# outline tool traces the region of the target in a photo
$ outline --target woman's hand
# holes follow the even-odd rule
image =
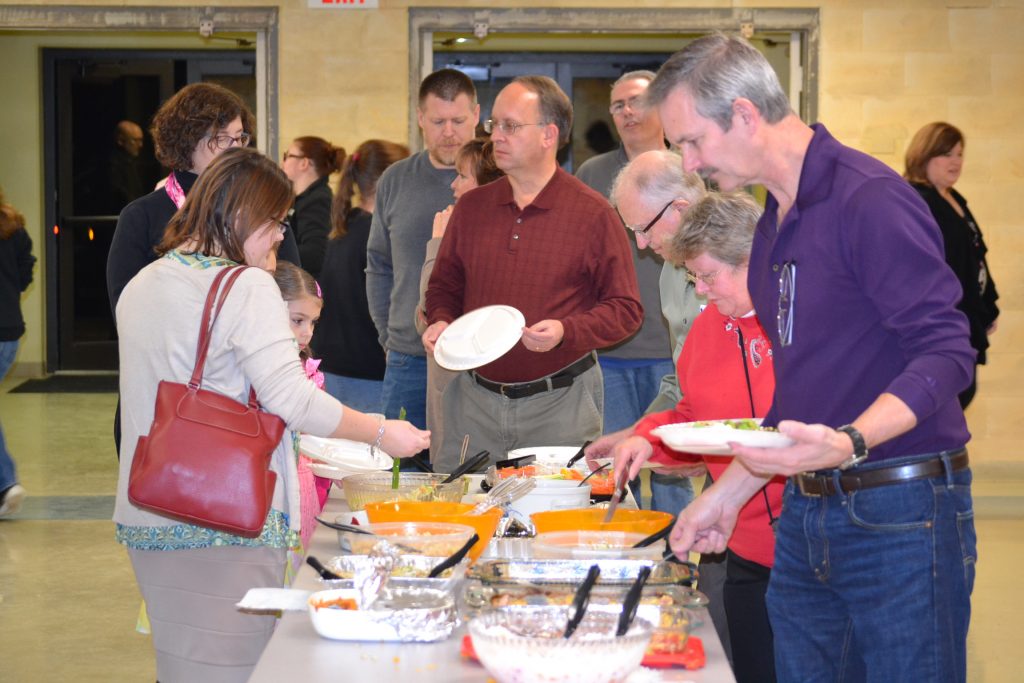
[[[387,420],[383,423],[384,431],[381,441],[381,447],[385,452],[393,457],[402,458],[413,456],[430,446],[430,431],[420,430],[410,423],[402,420]]]
[[[444,235],[453,210],[453,205],[449,205],[448,207],[441,211],[435,213],[433,221],[432,238],[442,238]]]
[[[622,471],[628,471],[628,480],[634,479],[639,473],[642,466],[653,454],[653,446],[645,439],[638,436],[631,436],[618,443],[612,450],[611,454],[614,459],[615,482],[621,481]]]

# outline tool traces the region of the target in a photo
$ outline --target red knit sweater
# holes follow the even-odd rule
[[[703,458],[713,479],[718,479],[732,460],[732,456],[696,456],[671,450],[649,432],[660,425],[701,420],[740,418],[765,415],[771,405],[774,388],[772,353],[767,337],[756,316],[737,319],[724,316],[713,305],[707,307],[695,320],[687,336],[677,364],[677,371],[682,398],[674,409],[645,416],[634,433],[648,439],[655,449],[651,461],[669,463]],[[731,550],[746,559],[769,567],[773,564],[774,539],[764,494],[759,492],[741,509],[736,527],[728,544]],[[784,478],[776,477],[765,487],[773,518],[780,514]],[[739,344],[741,333],[743,341],[742,353]],[[750,379],[748,392],[747,372]]]

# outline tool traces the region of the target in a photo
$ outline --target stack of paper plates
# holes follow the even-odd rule
[[[434,356],[437,363],[447,369],[459,371],[481,367],[499,358],[515,346],[521,338],[525,320],[523,314],[513,306],[493,305],[477,309],[460,317],[445,328],[435,344]]]
[[[347,475],[390,469],[394,460],[381,450],[372,451],[369,444],[345,439],[329,439],[304,434],[300,438],[299,448],[301,453],[314,460],[311,469],[319,476],[334,479],[342,479]]]

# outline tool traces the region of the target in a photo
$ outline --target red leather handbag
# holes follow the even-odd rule
[[[212,330],[229,291],[246,266],[224,268],[215,279],[205,302],[193,374],[188,384],[165,381],[159,383],[152,426],[148,435],[139,437],[131,466],[128,493],[129,500],[138,507],[191,524],[250,538],[259,536],[270,508],[277,475],[269,469],[271,457],[281,438],[286,425],[281,418],[261,410],[254,390],[250,389],[248,403],[242,403],[221,394],[200,388]]]

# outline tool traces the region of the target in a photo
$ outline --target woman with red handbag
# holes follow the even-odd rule
[[[283,585],[287,549],[297,544],[300,519],[296,462],[290,444],[280,443],[269,459],[273,492],[263,526],[253,538],[191,523],[133,504],[129,494],[135,460],[155,452],[159,433],[157,400],[167,386],[200,378],[203,391],[244,406],[252,388],[265,412],[280,417],[289,428],[319,436],[340,437],[372,443],[397,457],[407,457],[429,446],[429,434],[403,421],[378,419],[345,407],[306,378],[288,322],[285,305],[271,275],[257,267],[228,275],[221,293],[232,286],[207,332],[201,335],[204,302],[219,274],[240,264],[265,265],[283,234],[283,219],[293,199],[291,183],[275,164],[252,149],[229,149],[220,154],[199,178],[180,210],[173,217],[157,250],[161,257],[141,270],[126,286],[117,305],[123,433],[115,514],[118,541],[127,546],[139,588],[147,606],[157,657],[157,676],[164,683],[179,681],[246,681],[272,632],[274,618],[238,613],[234,606],[249,588]],[[194,446],[188,457],[215,461],[220,454]],[[233,482],[220,481],[226,499]],[[203,336],[210,340],[205,350],[199,342]]]

